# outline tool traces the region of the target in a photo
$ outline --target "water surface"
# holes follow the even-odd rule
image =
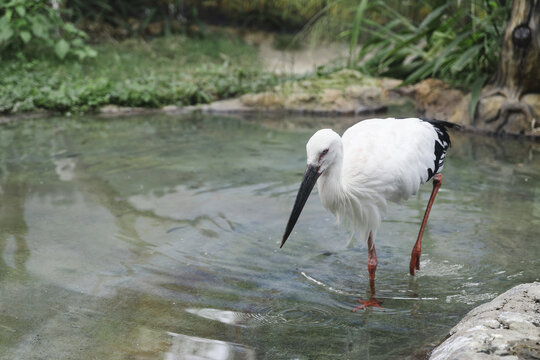
[[[453,134],[454,143],[446,162],[443,182],[424,237],[420,271],[414,279],[408,275],[409,257],[432,185],[424,185],[420,193],[405,203],[391,206],[376,240],[379,262],[376,291],[385,308],[351,313],[357,298],[368,296],[367,251],[362,241],[347,247],[349,236],[322,207],[317,196],[312,196],[286,246],[280,250],[278,245],[305,167],[305,144],[315,129],[333,123],[335,130],[344,130],[353,120],[210,117],[159,116],[120,118],[40,119],[11,122],[0,126],[0,359],[359,359],[422,358],[467,311],[515,285],[539,279],[540,259],[540,151],[538,144]]]

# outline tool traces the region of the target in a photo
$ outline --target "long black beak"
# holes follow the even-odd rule
[[[301,184],[289,219],[281,243],[280,248],[282,248],[288,238],[294,227],[305,204],[317,180],[320,175],[316,166],[308,165]]]

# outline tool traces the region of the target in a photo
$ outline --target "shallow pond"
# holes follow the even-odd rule
[[[409,257],[432,185],[425,185],[416,197],[390,208],[377,237],[377,294],[385,310],[373,309],[351,313],[358,297],[368,296],[367,251],[363,242],[347,247],[349,236],[322,207],[317,196],[312,196],[286,246],[280,250],[279,243],[305,167],[305,143],[317,127],[330,126],[331,119],[191,117],[161,115],[123,118],[39,119],[11,122],[0,126],[0,359],[361,359],[422,358],[467,311],[515,285],[540,279],[540,150],[538,145],[510,140],[499,140],[456,133],[444,170],[444,182],[433,209],[424,240],[420,272],[413,278],[408,275]],[[337,131],[347,127],[353,121],[342,118],[332,124]]]

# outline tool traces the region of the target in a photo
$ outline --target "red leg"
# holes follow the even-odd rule
[[[370,288],[371,294],[370,299],[366,301],[359,299],[358,300],[362,305],[356,307],[351,311],[355,312],[358,309],[363,309],[368,307],[373,306],[381,308],[380,303],[375,297],[375,274],[378,262],[378,261],[374,244],[373,239],[371,231],[368,238],[368,268],[370,283]]]
[[[368,239],[368,269],[370,281],[374,281],[375,277],[375,274],[378,263],[375,246],[374,245],[372,233],[370,232]]]
[[[414,276],[415,270],[419,270],[420,268],[421,243],[423,234],[425,229],[429,214],[437,193],[442,183],[442,176],[440,173],[433,176],[433,189],[428,203],[426,209],[416,242],[412,250],[411,256],[410,267],[410,274]]]

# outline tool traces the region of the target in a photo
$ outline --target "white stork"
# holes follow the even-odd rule
[[[450,145],[450,140],[447,129],[458,126],[445,121],[410,118],[400,119],[389,118],[364,120],[347,129],[342,137],[330,129],[319,130],[311,137],[306,146],[307,156],[307,168],[298,192],[280,247],[284,245],[294,227],[312,189],[316,183],[323,206],[337,217],[338,221],[342,219],[362,239],[366,239],[368,246],[368,269],[372,295],[369,301],[358,300],[363,304],[359,308],[370,306],[379,306],[379,302],[374,298],[375,290],[374,283],[377,260],[374,240],[388,201],[398,202],[404,200],[417,193],[421,184],[433,178],[433,188],[412,254],[409,269],[412,276],[420,267],[421,240],[434,199],[442,183],[443,160]]]

